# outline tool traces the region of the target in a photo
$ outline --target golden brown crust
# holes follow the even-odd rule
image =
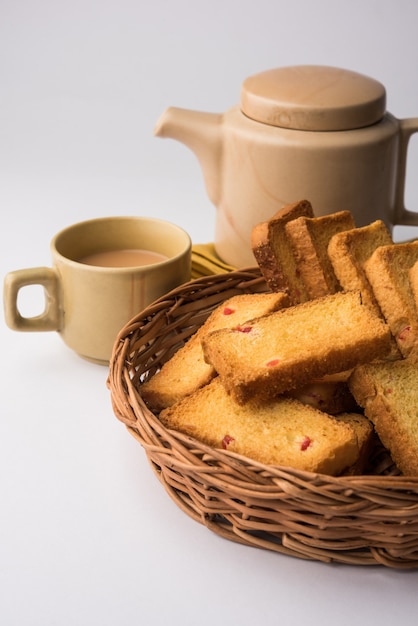
[[[359,405],[364,408],[365,415],[371,420],[382,443],[390,452],[393,460],[404,475],[418,475],[418,432],[417,428],[418,394],[418,364],[415,358],[409,358],[387,363],[372,363],[356,368],[350,377],[349,384],[351,390]]]
[[[410,270],[409,271],[409,280],[411,287],[412,292],[415,303],[415,307],[418,312],[418,261],[416,261],[412,266]]]
[[[374,430],[372,422],[362,414],[358,413],[341,413],[335,418],[349,424],[353,429],[357,437],[359,449],[359,457],[355,463],[343,472],[344,475],[361,475],[364,471],[369,461],[371,452],[373,448],[373,440]]]
[[[332,237],[337,233],[355,228],[353,217],[349,211],[343,211],[320,217],[300,217],[287,223],[285,228],[291,244],[297,267],[308,294],[311,299],[340,291],[340,285],[328,255],[328,245]]]
[[[385,323],[363,306],[358,292],[339,293],[303,303],[246,323],[242,328],[217,330],[203,336],[202,343],[205,361],[211,363],[222,379],[224,385],[239,403],[243,403],[254,397],[267,399],[296,388],[315,378],[349,369],[357,365],[385,355],[390,347],[390,333]]]
[[[410,282],[410,270],[418,260],[418,241],[401,243],[377,247],[364,266],[365,272],[379,306],[391,330],[400,351],[404,357],[408,356],[412,351],[417,349],[418,343],[418,314]]]
[[[256,300],[260,295],[239,296],[242,309],[239,316],[222,321],[222,309],[235,300],[225,302],[160,371],[142,386],[143,395],[153,410],[162,410],[161,417],[166,426],[196,437],[213,447],[224,447],[267,464],[287,465],[325,473],[359,474],[363,471],[368,459],[375,430],[403,474],[418,475],[418,430],[416,426],[418,401],[418,242],[394,245],[388,228],[379,220],[363,228],[355,228],[350,214],[346,211],[315,219],[310,202],[302,201],[284,207],[270,220],[256,226],[252,233],[252,247],[261,270],[277,301],[272,309],[260,308]],[[286,456],[283,445],[279,455],[271,441],[286,434],[287,443],[297,435],[281,426],[278,433],[276,417],[286,415],[287,427],[304,415],[309,423],[313,410],[349,428],[356,441],[356,459],[348,464],[347,451],[335,442],[324,458],[306,463],[307,455]],[[395,344],[393,336],[397,339],[405,359]]]
[[[380,309],[364,269],[364,265],[378,246],[393,244],[391,235],[387,227],[380,219],[371,224],[336,234],[331,238],[328,248],[328,254],[336,275],[343,289],[348,290],[360,290],[362,295],[363,303],[380,314]]]
[[[311,205],[306,199],[295,203],[287,205],[281,209],[269,220],[256,225],[253,229],[251,235],[251,244],[254,256],[267,283],[272,291],[287,290],[293,303],[308,300],[304,285],[299,276],[299,270],[295,262],[291,245],[286,234],[285,225],[290,221],[302,216],[313,217],[313,210]]]
[[[141,386],[141,394],[151,408],[157,411],[167,407],[206,384],[215,376],[214,368],[204,361],[201,345],[201,337],[211,330],[230,327],[246,321],[248,316],[252,317],[269,313],[289,305],[289,297],[284,293],[262,293],[260,294],[244,294],[233,296],[216,309],[186,344],[175,353],[171,359],[164,364],[160,371]]]
[[[303,470],[335,475],[358,461],[359,453],[358,439],[351,425],[337,420],[324,413],[290,398],[280,398],[269,403],[238,405],[225,390],[219,378],[215,378],[208,385],[161,413],[160,418],[166,427],[180,431],[197,439],[214,448],[223,448],[265,464],[287,466]]]

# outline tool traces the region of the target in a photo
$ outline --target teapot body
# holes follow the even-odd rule
[[[397,182],[399,178],[400,144],[400,122],[388,113],[377,123],[361,129],[333,132],[302,131],[276,127],[254,121],[242,114],[238,106],[225,112],[223,127],[223,145],[220,169],[220,189],[217,204],[215,234],[215,247],[220,257],[228,263],[237,267],[253,265],[254,259],[250,245],[251,230],[257,223],[267,220],[283,206],[301,199],[309,199],[317,216],[343,210],[350,210],[358,227],[381,218],[390,229],[396,222]]]
[[[238,267],[254,265],[255,261],[251,248],[251,231],[256,224],[268,220],[283,206],[302,200],[310,201],[316,216],[347,210],[352,212],[356,226],[360,227],[380,219],[391,229],[393,225],[418,225],[418,213],[406,210],[404,196],[408,143],[412,134],[418,132],[418,118],[398,119],[386,111],[386,90],[379,81],[349,70],[326,66],[296,66],[269,70],[247,78],[242,85],[240,103],[223,114],[217,114],[170,108],[157,125],[156,134],[177,139],[190,147],[200,161],[208,195],[217,210],[214,242],[218,255],[229,264]]]

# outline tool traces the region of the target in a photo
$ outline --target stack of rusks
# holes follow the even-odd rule
[[[167,428],[180,431],[212,447],[228,450],[262,464],[285,466],[334,476],[363,473],[376,438],[386,447],[399,471],[406,475],[418,475],[418,242],[395,243],[382,220],[357,228],[349,211],[315,217],[310,203],[304,200],[282,208],[269,220],[253,228],[251,245],[270,292],[233,296],[216,309],[185,345],[141,386],[142,397]]]

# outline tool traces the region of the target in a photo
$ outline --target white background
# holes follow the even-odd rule
[[[132,0],[0,0],[0,257],[2,278],[9,270],[50,264],[49,241],[57,231],[75,221],[105,215],[149,214],[174,221],[187,229],[196,243],[212,240],[215,210],[208,201],[197,160],[181,143],[153,138],[153,126],[164,109],[171,105],[221,112],[238,102],[240,86],[245,76],[274,67],[306,63],[334,65],[363,72],[386,84],[389,110],[398,117],[418,117],[418,4],[413,0],[295,0],[136,1]],[[418,573],[312,563],[238,545],[218,538],[177,509],[155,478],[141,448],[114,417],[105,383],[107,369],[83,361],[66,348],[57,334],[20,334],[0,323],[0,622],[6,626],[152,625],[181,624],[303,624],[412,623],[417,606]],[[418,210],[417,150],[411,141],[407,207]],[[39,304],[36,289],[27,296],[29,310]],[[413,228],[399,234],[413,236]]]

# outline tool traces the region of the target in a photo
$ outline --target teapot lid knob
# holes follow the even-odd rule
[[[317,131],[337,131],[361,128],[375,123],[381,120],[385,113],[386,105],[386,88],[379,82],[362,74],[352,71],[329,66],[303,65],[269,70],[249,77],[243,83],[241,91],[241,111],[248,117],[259,122],[289,129]]]

